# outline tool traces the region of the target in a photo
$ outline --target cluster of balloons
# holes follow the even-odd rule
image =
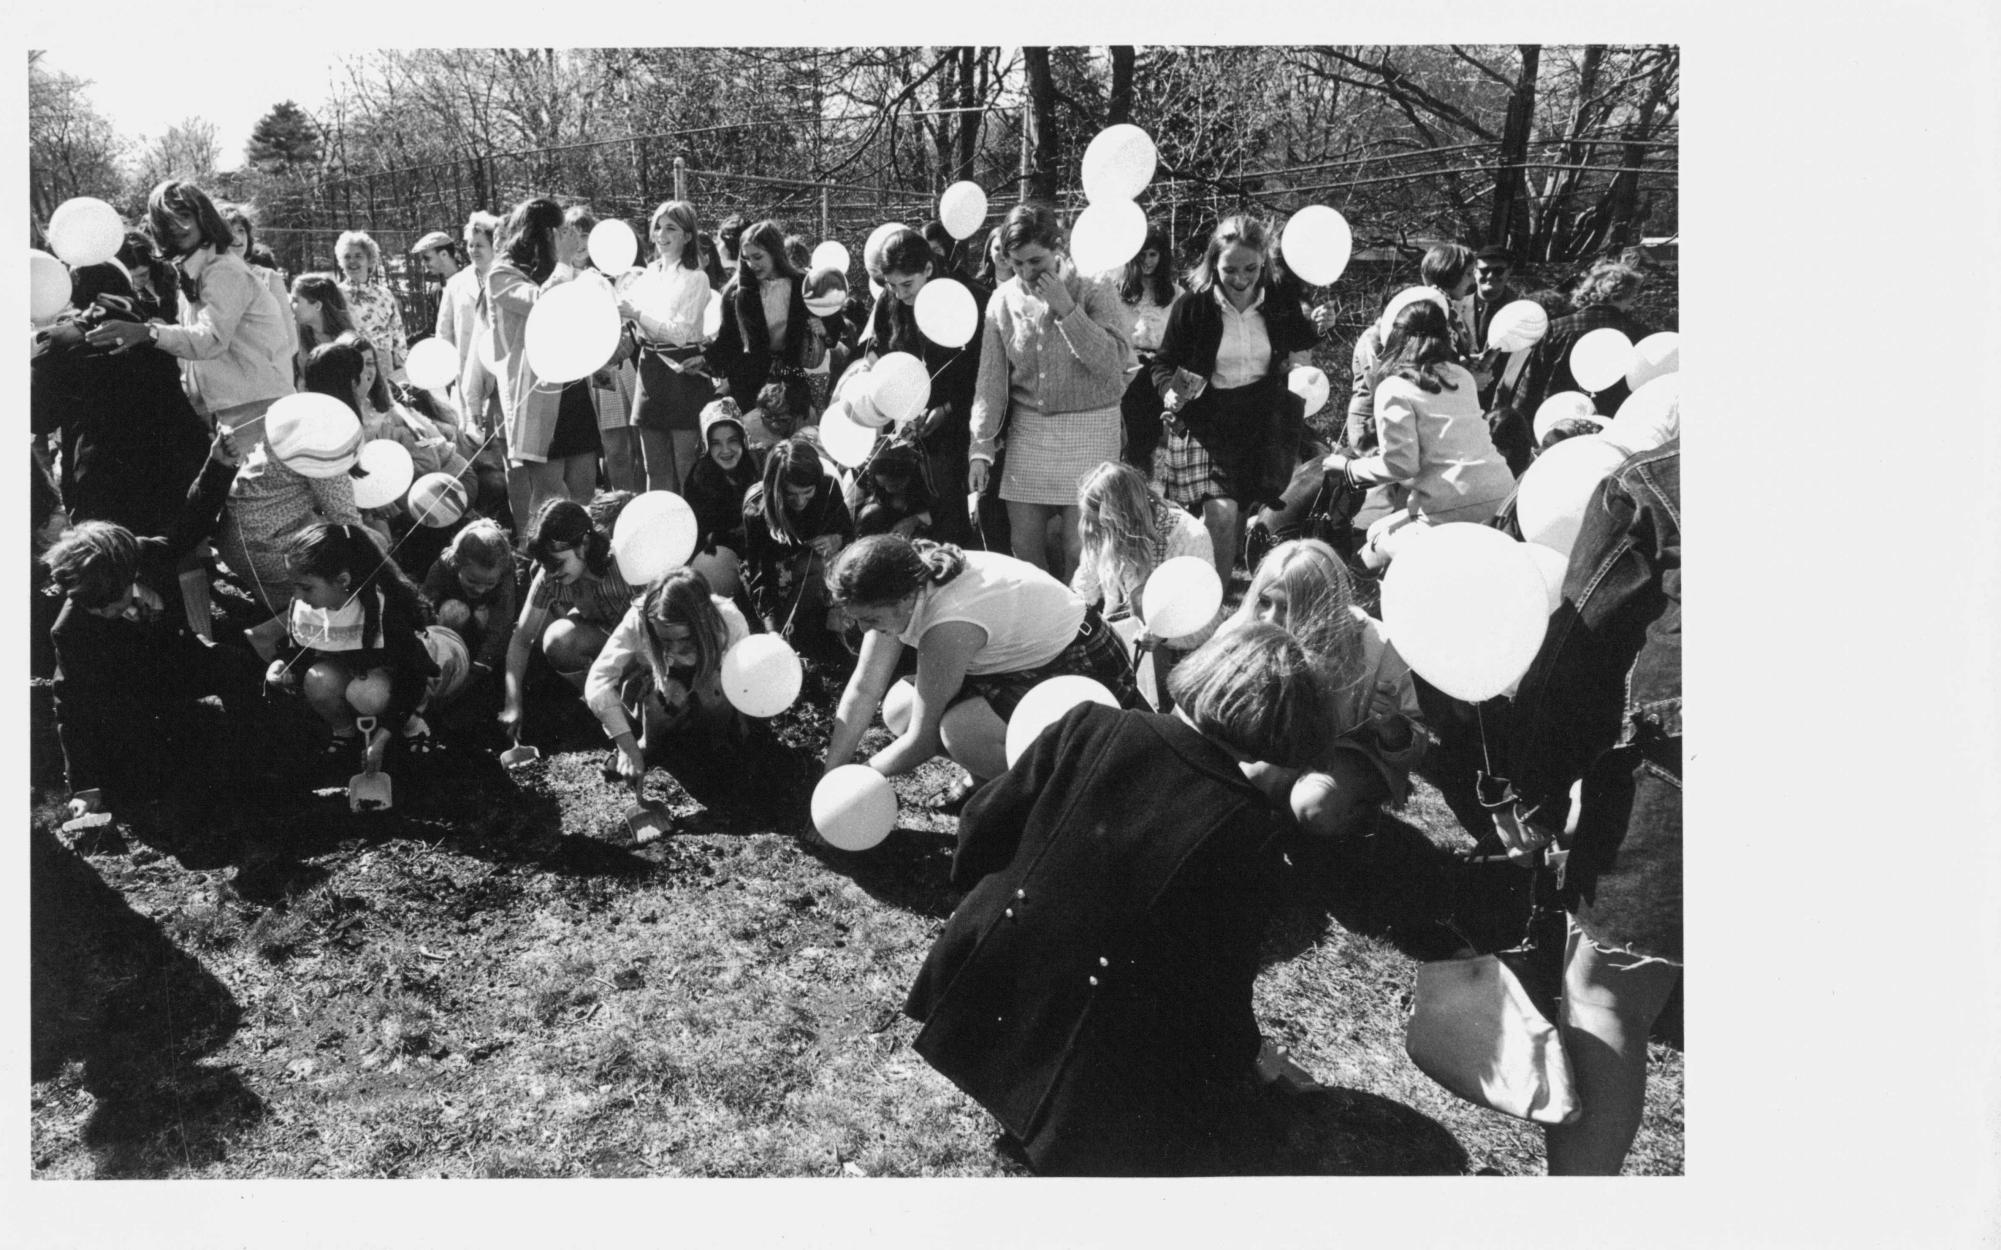
[[[1159,156],[1153,140],[1141,127],[1125,123],[1106,128],[1094,137],[1084,153],[1080,173],[1088,203],[1070,230],[1069,249],[1073,262],[1081,273],[1101,273],[1122,267],[1136,255],[1144,244],[1148,221],[1135,200],[1153,178]]]
[[[612,551],[622,579],[630,586],[643,587],[688,562],[697,544],[698,524],[692,509],[680,494],[655,489],[633,497],[622,510],[613,526]]]
[[[1617,362],[1634,389],[1609,424],[1597,415],[1589,397],[1576,391],[1549,396],[1539,408],[1534,421],[1537,442],[1557,420],[1576,415],[1603,425],[1599,433],[1566,439],[1540,455],[1517,484],[1516,519],[1524,540],[1518,543],[1491,527],[1467,524],[1424,527],[1405,540],[1383,580],[1383,621],[1405,661],[1429,682],[1456,698],[1475,702],[1511,692],[1540,647],[1549,616],[1559,607],[1571,556],[1590,505],[1604,481],[1630,456],[1679,436],[1678,336],[1670,332],[1648,336],[1637,347],[1609,329],[1581,337],[1577,348],[1601,334],[1587,359],[1579,384],[1617,380],[1604,372]]]
[[[1353,237],[1349,225],[1337,210],[1323,205],[1311,205],[1293,214],[1281,232],[1280,250],[1285,263],[1302,282],[1315,286],[1330,284],[1338,279],[1352,257]]]
[[[1666,331],[1646,336],[1637,346],[1622,332],[1612,327],[1602,327],[1584,334],[1572,347],[1570,358],[1571,371],[1579,386],[1590,392],[1601,391],[1624,379],[1631,390],[1637,390],[1653,379],[1678,372],[1678,333]]]

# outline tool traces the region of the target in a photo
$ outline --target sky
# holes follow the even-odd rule
[[[243,148],[256,122],[281,100],[291,99],[311,114],[325,101],[327,81],[339,53],[320,53],[302,41],[281,57],[257,55],[246,48],[231,57],[229,74],[187,74],[176,81],[171,107],[162,108],[158,48],[142,40],[49,46],[43,63],[53,70],[88,80],[87,96],[123,137],[135,141],[156,137],[186,118],[201,117],[217,126],[221,169],[236,169],[244,163]]]

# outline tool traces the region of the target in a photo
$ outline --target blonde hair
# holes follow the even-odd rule
[[[369,259],[369,270],[367,281],[383,278],[380,248],[370,235],[362,231],[349,230],[341,233],[336,241],[334,252],[337,266],[339,257],[350,245],[359,244],[367,252]]]
[[[468,522],[453,538],[442,554],[454,570],[467,563],[486,569],[506,570],[512,567],[512,548],[504,530],[492,519],[481,517]]]
[[[1234,630],[1255,624],[1268,591],[1278,590],[1286,606],[1283,629],[1326,666],[1335,689],[1343,691],[1363,679],[1362,623],[1355,617],[1353,580],[1346,565],[1332,547],[1317,539],[1285,541],[1272,549],[1260,563],[1229,626]]]
[[[1082,543],[1082,561],[1092,570],[1103,590],[1107,607],[1136,602],[1156,564],[1158,514],[1156,500],[1145,477],[1129,464],[1107,461],[1085,474],[1079,489],[1079,531]]]

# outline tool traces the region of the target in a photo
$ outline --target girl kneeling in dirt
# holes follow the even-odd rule
[[[1334,736],[1319,745],[1309,766],[1303,769],[1264,764],[1251,773],[1306,834],[1324,838],[1340,836],[1385,799],[1400,803],[1409,795],[1409,773],[1427,745],[1412,674],[1379,622],[1354,603],[1352,576],[1333,548],[1317,540],[1293,540],[1276,546],[1260,563],[1236,613],[1219,628],[1222,633],[1265,622],[1281,627],[1330,670]]]
[[[267,682],[284,688],[297,683],[309,705],[333,730],[331,753],[350,749],[360,734],[356,718],[375,718],[376,726],[365,746],[368,766],[379,769],[393,730],[399,733],[413,753],[428,754],[433,745],[421,709],[450,699],[462,687],[470,668],[466,647],[455,631],[431,623],[431,613],[417,589],[387,555],[372,533],[360,524],[313,524],[296,537],[288,553],[293,599],[286,617],[286,635],[266,673]]]
[[[507,649],[503,706],[497,720],[518,742],[523,728],[523,691],[530,655],[538,643],[554,671],[577,690],[584,689],[586,674],[638,593],[622,579],[612,555],[610,535],[618,513],[632,496],[627,492],[604,492],[593,499],[590,509],[567,499],[548,500],[537,515],[529,532],[527,550],[538,565]]]
[[[1283,866],[1268,807],[1241,770],[1254,759],[1306,762],[1333,731],[1324,668],[1279,628],[1255,623],[1198,647],[1170,676],[1175,714],[1134,713],[1087,702],[1052,724],[1007,771],[971,799],[960,822],[951,883],[967,892],[931,950],[904,1006],[923,1026],[913,1046],[932,1065],[992,1112],[1037,1172],[1091,1175],[1202,1174],[1241,1169],[1287,1140],[1284,1105],[1255,1075],[1261,1042],[1251,1000],[1264,928],[1276,900]]]
[[[1077,673],[1104,684],[1124,708],[1144,708],[1126,650],[1099,613],[1054,577],[1022,559],[893,535],[864,538],[841,554],[828,578],[834,601],[866,632],[856,668],[837,705],[825,763],[828,770],[850,761],[895,676],[906,645],[917,649],[915,695],[908,726],[899,738],[867,762],[885,776],[908,772],[942,751],[965,768],[971,777],[942,798],[946,806],[962,800],[978,784],[1005,771],[1006,721],[1027,691],[1050,677]]]
[[[711,594],[703,575],[683,566],[655,582],[619,622],[588,672],[584,698],[617,748],[616,770],[622,779],[637,782],[672,737],[702,749],[740,743],[747,727],[721,687],[721,659],[727,650],[750,634],[745,615],[730,600]]]

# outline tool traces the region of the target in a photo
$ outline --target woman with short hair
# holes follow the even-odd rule
[[[1051,208],[1026,204],[1012,208],[999,231],[1014,276],[996,290],[985,311],[973,406],[968,482],[971,491],[985,493],[1003,429],[1008,449],[998,495],[1007,503],[1014,556],[1066,580],[1079,555],[1076,490],[1079,477],[1099,463],[1119,458],[1123,430],[1119,407],[1129,349],[1117,296],[1103,285],[1085,278],[1068,262],[1066,236]],[[1052,549],[1047,533],[1051,520],[1060,520],[1061,541]]]
[[[390,380],[400,382],[404,380],[404,364],[408,355],[407,334],[395,294],[390,288],[382,265],[380,248],[367,232],[352,230],[341,233],[337,241],[335,251],[340,274],[339,280],[357,325],[370,341],[382,345],[388,357]]]

